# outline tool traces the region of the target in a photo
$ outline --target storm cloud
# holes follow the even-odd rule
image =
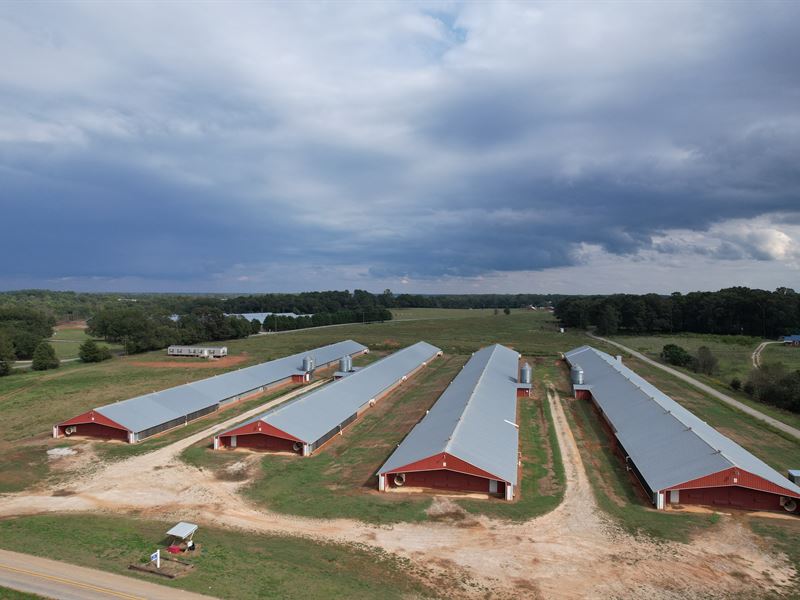
[[[763,268],[752,284],[778,286],[797,274],[800,212],[800,43],[796,34],[798,3],[446,3],[157,3],[5,3],[0,10],[0,252],[10,259],[0,270],[0,288],[24,286],[159,290],[294,290],[327,287],[402,287],[422,291],[601,291],[597,280],[579,275],[592,266],[621,281],[627,264],[634,289],[668,291],[659,269],[686,269],[674,289],[746,283],[754,264]],[[644,277],[640,264],[658,266],[659,280]],[[723,279],[707,277],[716,264]]]

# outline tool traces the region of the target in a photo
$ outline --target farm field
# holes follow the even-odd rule
[[[455,309],[433,308],[399,308],[390,310],[395,321],[424,319],[464,318],[486,316],[494,316],[494,308],[474,309]],[[523,312],[519,309],[511,309],[513,313]],[[501,314],[503,309],[499,309]]]
[[[163,471],[148,458],[215,423],[216,416],[136,446],[106,443],[85,443],[83,464],[107,465],[115,486],[104,496],[109,479],[100,474],[84,497],[76,478],[63,471],[48,474],[44,451],[62,443],[48,438],[52,422],[109,400],[202,377],[227,368],[153,368],[141,363],[164,361],[162,352],[119,358],[97,365],[68,365],[56,372],[17,374],[0,381],[0,416],[10,425],[1,432],[6,451],[19,453],[0,470],[7,491],[29,486],[39,506],[92,506],[92,497],[101,494],[103,506],[115,506],[141,484],[153,504],[144,509],[129,503],[112,518],[128,529],[135,515],[173,518],[174,503],[190,480],[198,495],[187,498],[206,532],[208,522],[224,522],[226,505],[235,495],[234,516],[250,510],[248,519],[265,519],[255,531],[275,531],[274,524],[308,533],[324,531],[333,538],[372,545],[411,558],[394,563],[402,570],[411,565],[428,565],[412,550],[421,536],[440,536],[455,564],[467,564],[487,582],[477,539],[491,555],[500,539],[515,539],[515,552],[544,561],[537,540],[547,545],[547,564],[566,569],[576,558],[558,549],[562,539],[576,536],[576,542],[597,552],[613,543],[612,554],[627,553],[617,568],[638,573],[646,544],[669,544],[669,552],[685,557],[699,542],[702,552],[738,552],[721,547],[735,525],[738,536],[752,530],[748,548],[788,547],[793,523],[752,517],[652,510],[608,448],[607,441],[587,403],[571,401],[567,371],[559,353],[587,343],[604,348],[580,332],[559,333],[550,315],[522,312],[511,314],[346,326],[251,338],[227,343],[233,354],[247,359],[234,368],[349,337],[373,348],[365,361],[422,339],[442,347],[446,353],[310,459],[243,452],[215,452],[208,450],[210,435],[183,445]],[[524,473],[519,500],[511,503],[466,498],[378,492],[372,479],[377,468],[474,350],[496,341],[518,349],[534,366],[535,397],[520,403],[521,448]],[[657,370],[626,358],[627,364],[779,470],[800,462],[800,445]],[[32,540],[25,550],[47,556],[60,551],[53,542],[72,523],[87,523],[81,544],[91,545],[90,517],[53,515],[0,520],[0,537],[10,521],[21,528],[10,536]],[[564,434],[555,428],[565,417],[585,465],[600,521],[587,521],[588,531],[582,531],[581,507],[590,499],[569,499],[569,465],[562,455]],[[111,538],[117,548],[86,557],[86,562],[111,571],[119,568],[117,556],[127,560],[128,537]],[[325,586],[334,592],[351,585],[365,596],[376,591],[360,581],[339,579]],[[23,425],[40,406],[47,415],[40,432],[28,436]],[[279,564],[276,588],[290,595],[287,572],[307,573],[284,562]],[[223,561],[239,556],[215,529],[221,536],[218,548]],[[258,587],[260,579],[241,571],[242,587]],[[560,406],[545,399],[548,384],[561,394]],[[276,551],[258,541],[259,556],[276,556]],[[622,532],[605,539],[606,520]],[[144,465],[132,483],[128,465]],[[785,551],[795,565],[799,559],[792,546]],[[514,561],[490,569],[514,569]],[[593,567],[583,567],[581,578],[589,577]],[[237,412],[226,410],[218,419],[228,419]],[[568,524],[578,517],[576,528]]]
[[[156,546],[165,544],[164,533],[174,522],[143,520],[121,516],[49,515],[0,520],[0,547],[12,550],[22,549],[33,554],[148,580],[159,584],[220,597],[259,600],[266,598],[300,598],[342,597],[372,599],[379,595],[384,598],[435,597],[433,589],[419,580],[423,575],[391,555],[379,551],[352,545],[318,542],[296,537],[245,533],[203,526],[195,536],[200,548],[195,556],[181,556],[196,566],[188,575],[172,580],[151,577],[128,570],[128,565],[144,562]],[[25,599],[36,596],[10,596]]]
[[[685,372],[694,378],[766,414],[800,429],[800,415],[758,402],[743,392],[731,390],[730,381],[735,377],[745,382],[752,369],[752,353],[762,340],[745,336],[724,336],[693,334],[684,334],[671,336],[612,336],[614,340],[642,353],[651,358],[660,362],[660,353],[664,345],[671,343],[681,346],[694,355],[700,346],[707,346],[719,360],[719,372],[711,377],[685,368],[671,366]],[[778,348],[779,344],[769,344],[762,354],[762,364],[775,361],[774,357],[786,358],[788,368],[793,364],[800,369],[800,358],[795,359],[788,351],[792,348]],[[619,353],[619,349],[612,349],[611,354]]]
[[[43,597],[35,594],[23,592],[0,586],[0,597],[4,600],[48,600]]]
[[[800,347],[785,346],[782,344],[768,344],[762,353],[761,360],[763,364],[777,363],[781,363],[789,370],[795,370],[800,369]]]
[[[445,355],[442,359],[433,360],[427,368],[370,410],[355,424],[310,458],[236,451],[213,451],[206,440],[185,450],[181,458],[192,465],[210,469],[223,480],[244,472],[230,470],[244,460],[257,462],[259,466],[254,480],[244,491],[245,496],[258,505],[280,512],[320,518],[346,517],[375,523],[426,520],[432,495],[410,493],[378,493],[375,472],[444,390],[469,357]],[[523,460],[523,476],[520,500],[510,503],[498,499],[472,500],[454,496],[453,501],[469,512],[513,519],[527,519],[556,507],[563,493],[563,470],[552,430],[552,418],[540,398],[520,400],[521,449]]]

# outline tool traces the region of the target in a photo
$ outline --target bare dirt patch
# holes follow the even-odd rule
[[[219,359],[214,360],[194,358],[184,358],[171,360],[155,361],[130,361],[128,364],[137,366],[155,368],[198,368],[202,369],[219,368],[225,368],[246,362],[250,358],[245,354],[234,356],[229,356]]]
[[[64,330],[82,330],[87,329],[87,322],[84,320],[79,320],[75,321],[66,321],[58,324],[53,328],[57,331]]]

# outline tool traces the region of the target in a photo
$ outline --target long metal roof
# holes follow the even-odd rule
[[[589,346],[582,346],[565,354],[570,365],[578,365],[584,370],[584,384],[574,388],[589,390],[593,397],[616,431],[617,437],[652,491],[656,492],[736,466],[799,495],[800,488],[765,463],[706,423],[610,355]]]
[[[347,340],[256,365],[221,374],[205,379],[107,405],[95,410],[102,415],[136,433],[186,416],[191,413],[209,408],[225,400],[304,372],[302,368],[303,357],[314,356],[315,365],[323,365],[337,360],[346,354],[350,355],[365,351],[366,347],[351,340]]]
[[[261,420],[309,444],[315,442],[354,414],[363,406],[439,353],[440,349],[425,342],[419,342],[385,357],[332,383],[275,408],[244,424]]]
[[[499,479],[516,485],[518,469],[518,430],[515,425],[517,401],[516,395],[519,357],[518,353],[501,345],[493,345],[476,352],[422,420],[414,428],[378,472],[385,473],[437,454],[448,453],[494,475]]]

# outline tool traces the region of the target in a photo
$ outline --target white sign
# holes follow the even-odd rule
[[[150,562],[156,562],[157,569],[158,568],[160,568],[160,549],[150,555]]]

